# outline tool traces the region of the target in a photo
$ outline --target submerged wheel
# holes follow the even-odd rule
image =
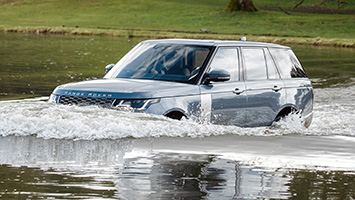
[[[173,119],[180,120],[183,118],[181,117],[186,117],[184,114],[178,111],[173,111],[165,115],[167,117]]]
[[[290,114],[295,113],[297,113],[297,110],[295,108],[291,107],[287,107],[280,111],[274,120],[274,122],[280,121],[280,120],[284,118]]]

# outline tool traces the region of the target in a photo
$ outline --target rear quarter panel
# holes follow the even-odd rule
[[[284,80],[287,94],[286,93],[287,103],[288,105],[292,105],[299,111],[300,111],[303,117],[307,117],[308,115],[312,114],[313,106],[313,88],[311,82],[308,78],[294,78],[290,79],[286,79]]]

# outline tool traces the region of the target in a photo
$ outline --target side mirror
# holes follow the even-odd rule
[[[106,66],[105,69],[105,73],[107,74],[115,65],[116,64],[110,64]]]
[[[230,75],[228,71],[224,70],[214,70],[210,72],[207,75],[206,79],[205,79],[207,83],[212,82],[210,81],[218,82],[222,82],[230,80]]]

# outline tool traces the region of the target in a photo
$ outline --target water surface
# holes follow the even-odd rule
[[[134,46],[143,39],[135,39],[107,37],[48,35],[43,35],[4,33],[0,33],[0,99],[14,99],[38,96],[48,96],[56,86],[65,83],[90,79],[100,78],[104,76],[104,67],[108,64],[115,63]],[[319,47],[294,45],[293,48],[311,79],[315,87],[332,87],[341,84],[353,83],[355,75],[354,62],[355,49],[351,48]]]
[[[272,127],[247,128],[202,124],[189,120],[177,121],[158,116],[117,111],[94,107],[79,107],[47,104],[46,101],[51,92],[57,85],[69,82],[99,78],[104,75],[104,65],[116,62],[141,39],[50,35],[0,34],[0,199],[171,199],[355,199],[355,193],[355,87],[354,49],[302,46],[292,46],[315,86],[314,120],[310,128],[306,129],[300,125],[298,116],[291,116]]]

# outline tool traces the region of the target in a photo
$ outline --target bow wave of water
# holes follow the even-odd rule
[[[164,117],[139,113],[131,113],[95,107],[85,107],[54,105],[46,102],[47,97],[23,100],[5,101],[0,101],[0,135],[5,136],[13,135],[20,136],[26,136],[33,135],[41,138],[72,139],[94,140],[99,139],[135,138],[178,137],[204,137],[229,134],[236,135],[243,135],[262,136],[296,134],[307,135],[338,135],[355,136],[355,102],[353,101],[355,94],[355,85],[343,88],[337,88],[315,89],[314,117],[312,125],[307,129],[302,126],[299,117],[295,115],[290,116],[271,127],[245,128],[230,126],[203,124],[189,120],[176,121]]]

